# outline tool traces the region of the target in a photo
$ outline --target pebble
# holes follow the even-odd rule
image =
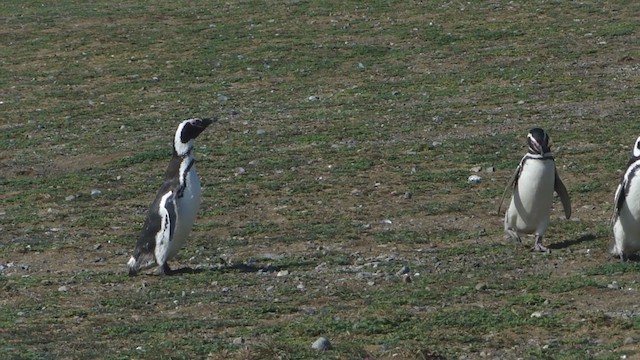
[[[471,168],[470,171],[472,172],[476,172],[476,173],[481,171],[482,169],[482,167],[480,166],[475,166]]]
[[[533,312],[530,316],[532,318],[540,318],[546,314],[541,311],[537,311]]]
[[[246,171],[243,167],[239,167],[236,169],[235,176],[237,176],[242,175],[246,173]]]
[[[328,339],[327,339],[323,337],[319,337],[312,345],[313,350],[323,351],[331,349],[331,344]]]
[[[403,196],[404,199],[408,200],[412,198],[413,194],[410,192],[405,192]]]
[[[405,265],[395,274],[399,276],[405,275],[410,273],[411,271],[409,267]]]
[[[637,342],[635,338],[631,337],[627,337],[624,341],[624,345],[628,345],[633,344]]]
[[[471,175],[470,177],[469,175],[468,181],[469,183],[473,183],[475,184],[480,183],[481,179],[481,177],[477,175]]]
[[[476,290],[479,291],[486,290],[488,288],[488,284],[484,282],[480,282],[482,283],[478,283],[475,287]]]
[[[610,284],[606,286],[610,289],[615,289],[617,290],[623,288],[616,282],[618,281],[614,281]]]
[[[289,275],[289,271],[287,270],[283,270],[279,271],[276,275],[278,277],[283,277]]]
[[[257,135],[263,135],[267,133],[268,132],[264,129],[258,129],[256,132]]]
[[[75,200],[77,197],[77,195],[70,195],[66,197],[65,196],[65,201],[67,201],[67,202]]]
[[[220,94],[218,94],[217,99],[219,102],[223,103],[227,101],[228,101],[228,97],[224,95]]]
[[[316,95],[311,95],[313,96],[309,96],[308,99],[310,101],[316,101],[320,100],[320,97]]]
[[[97,196],[102,194],[102,191],[96,189],[92,189],[90,193],[91,196]]]
[[[68,292],[69,289],[68,286],[64,285],[62,287],[61,285],[58,289],[59,292]]]
[[[484,170],[488,173],[494,173],[495,171],[495,167],[488,167]]]
[[[241,345],[245,343],[245,339],[241,337],[236,337],[238,338],[234,338],[232,342],[235,345]]]

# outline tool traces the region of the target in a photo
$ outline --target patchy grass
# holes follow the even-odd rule
[[[5,51],[0,68],[0,289],[0,358],[53,358],[68,357],[257,359],[472,358],[614,358],[638,356],[637,262],[621,263],[607,255],[612,195],[637,134],[638,93],[637,6],[621,0],[607,3],[509,2],[225,2],[87,3],[72,0],[51,4],[5,1],[1,42]],[[126,276],[125,265],[170,155],[173,132],[180,119],[213,115],[220,120],[197,140],[198,170],[204,186],[204,200],[192,237],[172,265],[184,271],[172,277]],[[525,150],[525,133],[531,126],[545,126],[552,138],[558,169],[573,198],[574,219],[564,222],[557,203],[545,241],[554,251],[543,256],[527,252],[533,238],[516,245],[502,240],[502,219],[495,213],[503,188]],[[320,335],[332,340],[332,350],[317,354],[310,345]],[[466,182],[473,166],[482,166],[480,184]],[[397,274],[404,265],[410,269],[407,275]]]

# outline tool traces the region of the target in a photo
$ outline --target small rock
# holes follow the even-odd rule
[[[402,278],[404,283],[408,283],[407,284],[412,282],[412,279],[410,275],[408,274],[404,274]]]
[[[310,101],[316,101],[320,100],[320,97],[316,95],[311,95],[313,96],[309,96],[308,99]]]
[[[220,94],[218,94],[217,99],[220,103],[224,103],[224,102],[228,101],[228,97],[224,95]]]
[[[638,341],[635,338],[631,337],[627,337],[624,341],[624,345],[628,345],[636,343]]]
[[[263,135],[267,133],[268,132],[264,129],[258,129],[256,132],[257,135]]]
[[[90,193],[91,196],[97,196],[102,194],[102,191],[96,189],[92,189]]]
[[[331,344],[328,339],[324,338],[325,337],[320,337],[312,344],[312,348],[315,350],[320,351],[325,351],[331,349]]]
[[[68,292],[69,290],[68,286],[64,285],[62,287],[61,285],[58,289],[59,292]]]
[[[618,281],[614,281],[610,284],[606,286],[610,289],[614,289],[617,290],[623,288],[616,282]]]
[[[279,271],[276,275],[278,277],[283,277],[289,275],[289,271],[287,270],[283,270]]]
[[[351,195],[356,196],[360,196],[362,193],[362,191],[358,189],[354,189],[351,191]]]
[[[481,177],[477,175],[471,175],[470,177],[469,175],[468,181],[469,183],[473,183],[475,184],[480,183],[481,179]]]
[[[403,199],[407,200],[411,199],[413,194],[410,192],[405,192],[403,196]]]
[[[482,169],[482,167],[480,166],[475,166],[471,168],[470,171],[472,172],[476,172],[476,173],[481,171]]]
[[[392,222],[390,219],[384,219],[380,222],[383,224],[389,225],[393,223]]]
[[[542,311],[537,311],[533,312],[530,316],[532,318],[540,318],[545,315]]]
[[[241,337],[236,337],[238,338],[234,338],[232,342],[233,344],[238,346],[243,344],[245,343],[245,339]]]
[[[442,145],[442,142],[437,141],[433,141],[430,146],[429,149],[436,149],[434,148],[438,147]]]
[[[409,274],[411,271],[409,267],[405,265],[396,273],[396,275],[401,276],[407,274]]]
[[[102,246],[101,244],[97,244],[94,246],[94,250],[99,250],[103,247]]]
[[[488,167],[484,170],[488,173],[494,173],[495,171],[495,167]]]
[[[488,284],[483,282],[479,283],[474,288],[478,291],[486,290],[488,288]]]
[[[239,176],[244,174],[246,173],[246,169],[242,168],[244,167],[240,167],[236,169],[235,176]]]
[[[67,202],[75,200],[77,197],[77,195],[70,195],[66,197],[65,196],[65,201],[67,201]]]

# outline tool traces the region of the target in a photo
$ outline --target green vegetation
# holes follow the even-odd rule
[[[637,298],[638,260],[622,263],[608,255],[609,217],[615,188],[638,133],[638,4],[620,0],[606,3],[525,1],[470,2],[354,1],[228,1],[86,2],[74,0],[43,2],[3,1],[0,84],[0,359],[94,358],[335,359],[461,358],[614,358],[639,356]],[[144,219],[144,214],[162,180],[177,122],[200,115],[219,119],[198,139],[196,153],[204,198],[193,235],[172,266],[183,271],[171,277],[127,276],[125,267]],[[558,203],[544,241],[554,250],[548,255],[529,254],[530,237],[515,245],[502,239],[502,218],[495,213],[505,185],[524,152],[526,130],[535,125],[549,130],[560,173],[572,196],[574,219],[564,222]],[[328,337],[334,348],[319,354],[310,346],[318,336]],[[466,181],[475,166],[482,166],[478,185]]]

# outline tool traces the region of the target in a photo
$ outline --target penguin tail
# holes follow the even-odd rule
[[[138,262],[134,256],[132,256],[128,262],[127,265],[129,270],[128,274],[131,276],[132,276],[136,275],[140,267],[139,263]]]
[[[140,251],[139,252],[137,248],[127,263],[129,271],[129,275],[132,276],[136,275],[141,269],[143,270],[152,266],[156,263],[155,257],[151,254]]]

